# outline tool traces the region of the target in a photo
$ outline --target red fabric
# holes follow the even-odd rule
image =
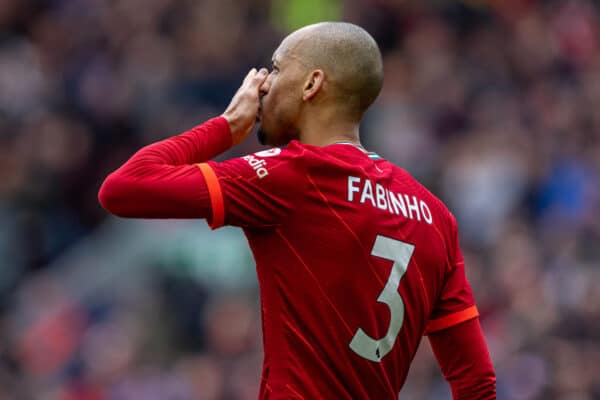
[[[208,121],[184,133],[144,147],[135,154],[121,167],[106,178],[99,192],[99,201],[105,209],[116,215],[124,217],[153,218],[207,218],[211,221],[211,210],[208,191],[203,177],[195,163],[206,161],[227,150],[231,145],[231,136],[228,123],[224,118],[220,117]]]
[[[458,230],[455,218],[448,212],[450,216],[449,221],[451,233],[448,242],[448,264],[445,276],[444,287],[438,299],[431,315],[430,320],[426,329],[426,333],[448,327],[476,316],[476,314],[465,313],[465,300],[469,300],[470,306],[474,305],[474,301],[471,289],[465,274],[465,266],[458,236]],[[445,323],[440,321],[448,321],[449,319],[451,323]]]
[[[403,170],[380,158],[369,156],[352,145],[338,144],[322,148],[293,141],[285,149],[251,155],[223,162],[207,162],[218,178],[225,204],[225,224],[243,227],[254,255],[261,289],[265,355],[261,399],[297,398],[376,399],[396,399],[405,379],[410,362],[431,319],[444,322],[443,326],[432,325],[435,331],[475,317],[474,299],[466,277],[454,218],[442,203]],[[372,255],[375,239],[379,235],[405,242],[415,247],[398,289],[404,309],[400,330],[391,351],[378,362],[368,360],[351,349],[350,344],[359,327],[376,340],[386,336],[390,323],[390,307],[378,300],[389,279],[393,264],[392,260]],[[402,194],[407,216],[391,207],[385,189]],[[410,208],[407,199],[414,205],[423,200],[429,210]],[[372,190],[364,192],[367,178]]]
[[[154,218],[185,217],[222,218],[225,224],[242,227],[254,254],[261,292],[264,348],[261,399],[303,398],[368,399],[396,399],[406,377],[409,365],[430,322],[437,329],[460,323],[474,316],[471,312],[475,303],[466,277],[454,218],[440,201],[403,170],[376,155],[370,155],[350,144],[335,144],[321,148],[293,141],[284,149],[273,149],[222,162],[205,161],[228,147],[231,141],[226,120],[214,119],[189,132],[143,148],[104,182],[99,199],[109,211],[122,216]],[[370,347],[367,336],[379,341]],[[194,163],[204,162],[203,172]],[[362,331],[362,341],[354,342]]]
[[[212,221],[210,225],[211,229],[216,229],[224,225],[224,218],[225,214],[224,205],[224,201],[220,185],[217,177],[212,168],[205,163],[199,163],[198,166],[204,177],[210,198],[212,211]]]
[[[476,306],[474,305],[461,311],[450,314],[440,318],[430,320],[427,326],[425,334],[429,334],[449,327],[460,323],[479,316],[479,313]]]
[[[447,329],[433,333],[428,336],[432,347],[445,377],[451,385],[454,400],[468,400],[472,399],[483,400],[496,399],[496,380],[494,370],[480,325],[478,318],[475,318]]]

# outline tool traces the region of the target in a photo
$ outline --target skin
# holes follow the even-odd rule
[[[284,39],[273,55],[272,62],[273,66],[270,73],[265,69],[251,69],[222,116],[229,122],[234,145],[242,142],[252,131],[256,123],[260,122],[258,133],[260,142],[274,146],[286,145],[289,141],[296,139],[305,144],[323,146],[342,141],[360,144],[359,127],[362,114],[350,112],[344,108],[343,104],[348,102],[340,95],[331,61],[315,59],[314,43],[328,38],[314,24],[294,32]]]

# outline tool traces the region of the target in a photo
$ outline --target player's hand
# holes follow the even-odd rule
[[[258,71],[254,68],[249,71],[242,84],[232,99],[228,107],[222,115],[229,123],[232,136],[232,141],[234,145],[243,141],[251,132],[255,124],[259,110],[260,104],[260,88],[268,76],[268,71],[265,67]]]

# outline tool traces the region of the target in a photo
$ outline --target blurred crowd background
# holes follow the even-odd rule
[[[361,132],[365,146],[404,167],[446,202],[458,219],[465,259],[498,376],[498,399],[600,399],[600,91],[600,4],[591,0],[473,0],[469,1],[359,0],[0,0],[0,400],[223,400],[254,399],[257,395],[262,354],[257,287],[253,264],[240,232],[231,227],[210,234],[203,221],[135,221],[112,218],[98,205],[97,192],[104,177],[142,145],[173,135],[223,111],[249,67],[269,65],[272,51],[286,34],[301,25],[321,20],[345,20],[360,24],[373,34],[383,50],[386,76],[383,93],[367,115]],[[424,339],[400,399],[450,399],[450,392]],[[255,139],[232,150],[226,158],[260,149]]]

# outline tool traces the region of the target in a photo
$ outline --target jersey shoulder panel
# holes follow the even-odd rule
[[[428,201],[428,205],[433,209],[439,219],[439,227],[442,227],[452,229],[456,224],[454,217],[446,205],[441,199],[415,178],[406,170],[386,160],[385,162],[393,167],[398,180],[403,184],[413,188],[422,197]]]
[[[286,215],[295,209],[305,184],[301,160],[303,156],[303,148],[296,146],[288,146],[288,148],[274,148],[257,152],[221,162],[211,161],[206,163],[214,172],[222,193],[224,205],[225,224],[246,227],[262,227],[280,224]]]

